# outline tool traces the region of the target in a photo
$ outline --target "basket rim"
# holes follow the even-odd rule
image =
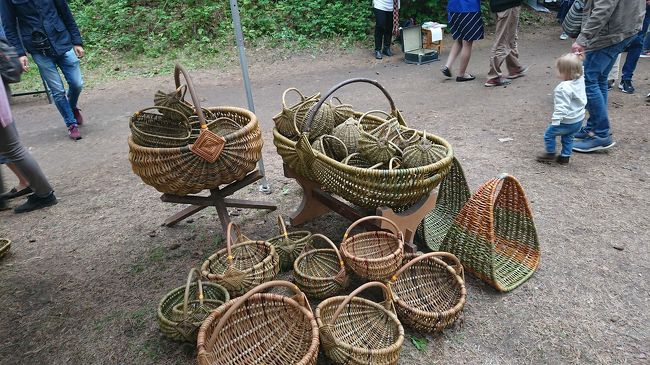
[[[294,274],[304,278],[314,281],[327,281],[334,280],[337,275],[330,276],[326,277],[306,275],[300,270],[298,265],[300,261],[307,257],[307,256],[326,252],[331,253],[339,260],[335,250],[330,248],[321,248],[319,249],[315,249],[305,252],[298,256],[294,262],[293,269],[294,267]],[[338,270],[337,273],[341,271],[338,261],[336,266]]]
[[[399,287],[398,283],[399,281],[392,282],[388,287],[392,294],[396,304],[418,315],[425,317],[435,317],[439,315],[445,316],[451,314],[455,314],[462,311],[466,302],[467,292],[464,281],[451,265],[436,257],[430,257],[426,260],[432,260],[439,264],[443,265],[450,276],[454,278],[454,283],[461,288],[461,294],[459,299],[453,307],[444,311],[438,312],[431,312],[422,310],[409,304],[398,295],[394,289],[394,287]],[[400,275],[400,278],[411,270],[414,267],[410,267]]]
[[[388,347],[380,349],[370,349],[363,347],[354,346],[337,338],[334,338],[336,346],[351,350],[357,353],[371,353],[375,355],[381,355],[391,353],[395,351],[400,351],[401,347],[403,343],[405,334],[403,326],[395,313],[393,313],[380,304],[364,298],[358,297],[353,297],[350,302],[360,302],[360,304],[368,305],[382,311],[387,314],[393,323],[397,325],[398,331],[397,341]],[[324,323],[321,317],[321,312],[323,308],[331,306],[338,307],[346,298],[346,296],[335,296],[324,300],[317,306],[315,313],[316,320],[318,324],[319,329],[329,324]],[[331,323],[332,328],[336,326]]]
[[[242,270],[237,269],[244,273],[248,273],[261,265],[264,265],[267,261],[272,259],[272,257],[275,252],[275,248],[268,241],[258,240],[248,240],[231,246],[231,250],[241,246],[254,244],[258,246],[262,244],[267,248],[267,255],[260,261],[254,265]],[[214,262],[215,262],[217,258],[224,255],[228,256],[228,248],[226,247],[217,251],[208,257],[202,264],[200,269],[201,271],[201,275],[211,280],[218,279],[214,276],[222,276],[223,273],[218,274],[213,272],[209,265]]]
[[[296,231],[288,232],[287,234],[291,239],[290,235],[297,235],[299,234],[303,236],[299,238],[294,240],[290,240],[296,243],[300,243],[307,240],[312,236],[312,232],[305,230],[301,230],[303,231]],[[277,241],[285,237],[284,234],[282,234],[273,237],[267,240],[268,242],[272,244]]]
[[[403,255],[404,244],[403,240],[400,240],[395,234],[391,232],[381,231],[370,231],[366,232],[361,232],[348,237],[348,238],[341,242],[340,246],[340,250],[343,256],[357,262],[372,262],[372,263],[385,261],[394,257],[398,257],[401,253]],[[355,237],[363,235],[373,235],[378,233],[389,235],[393,236],[398,243],[398,247],[394,250],[388,255],[378,258],[360,258],[350,253],[347,248],[349,243],[353,241]]]
[[[293,298],[278,294],[272,293],[256,293],[246,300],[249,301],[253,300],[258,301],[272,300],[297,308],[308,318],[312,328],[312,333],[310,346],[300,361],[295,365],[306,365],[310,364],[309,360],[315,355],[318,355],[320,340],[320,335],[319,328],[314,313],[310,310],[297,302]],[[197,357],[199,358],[211,355],[213,352],[207,349],[208,344],[206,343],[210,336],[208,336],[208,330],[214,321],[217,320],[217,316],[225,314],[227,310],[242,298],[235,298],[226,302],[216,310],[212,311],[208,317],[204,320],[199,329],[197,337]]]
[[[132,114],[129,121],[129,126],[131,130],[136,130],[140,135],[154,138],[158,138],[169,141],[180,142],[186,142],[191,136],[191,128],[189,118],[174,109],[166,107],[160,106],[156,106],[143,109]],[[147,111],[151,109],[158,109],[171,110],[176,112],[183,116],[184,118],[183,122],[178,124],[184,124],[182,125],[188,129],[185,137],[179,137],[161,136],[145,132],[139,128],[139,127],[136,123],[136,119],[145,114],[156,116],[164,116],[161,114],[155,114]]]
[[[159,302],[157,309],[157,315],[158,319],[166,324],[171,325],[175,325],[179,322],[172,321],[167,318],[162,312],[163,303],[170,297],[180,291],[184,292],[187,286],[183,285],[172,290],[166,293]],[[203,287],[210,286],[214,287],[223,293],[225,293],[226,301],[225,299],[224,304],[230,300],[230,295],[226,288],[216,283],[207,281],[202,283]],[[195,282],[190,285],[198,285]],[[209,297],[204,299],[210,299]]]
[[[0,257],[4,256],[5,253],[10,249],[12,241],[8,239],[2,238],[0,238]]]

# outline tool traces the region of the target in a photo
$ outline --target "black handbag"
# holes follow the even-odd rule
[[[562,24],[562,28],[564,32],[572,38],[577,38],[581,31],[582,22],[584,14],[585,5],[583,0],[575,0],[573,4],[567,13]]]
[[[5,83],[15,83],[20,82],[23,70],[16,51],[14,47],[9,44],[5,38],[0,38],[0,75]]]

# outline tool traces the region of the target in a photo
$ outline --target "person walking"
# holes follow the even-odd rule
[[[575,0],[562,0],[560,6],[557,16],[558,23],[561,25],[563,23],[566,16],[573,5],[573,4]],[[559,37],[560,40],[567,40],[570,36],[563,30]]]
[[[646,0],[646,5],[645,16],[643,21],[641,30],[626,48],[627,55],[623,66],[621,80],[619,84],[619,89],[624,93],[633,94],[635,90],[632,81],[633,75],[640,57],[643,51],[644,41],[650,22],[650,0]]]
[[[67,128],[69,137],[74,140],[82,139],[78,128],[84,121],[77,103],[83,87],[83,81],[79,59],[83,57],[85,53],[81,36],[76,23],[66,1],[62,0],[0,0],[0,13],[8,41],[17,51],[20,57],[20,61],[25,71],[29,70],[27,52],[31,55],[52,94],[56,107],[63,118]],[[59,73],[59,68],[68,84],[67,96],[63,81]]]
[[[459,72],[456,81],[461,82],[474,80],[475,76],[466,72],[471,56],[473,42],[484,38],[484,26],[480,11],[480,0],[449,0],[447,8],[449,25],[454,41],[445,65],[440,69],[445,77],[452,78],[451,68],[457,57],[460,55],[460,61]]]
[[[489,0],[490,10],[496,14],[496,26],[494,43],[491,50],[490,63],[490,68],[485,86],[490,87],[500,86],[510,84],[510,80],[525,76],[528,70],[528,66],[522,66],[519,60],[518,48],[517,47],[519,17],[521,8],[522,0]],[[509,75],[503,77],[501,67],[505,60]]]
[[[373,10],[375,17],[376,24],[375,25],[374,37],[375,49],[374,53],[376,59],[383,59],[382,55],[391,56],[393,55],[391,48],[392,36],[397,35],[398,23],[398,9],[401,7],[400,0],[373,0]]]
[[[586,2],[583,22],[581,31],[571,49],[573,53],[586,56],[583,63],[584,69],[585,85],[588,102],[586,107],[589,114],[586,125],[574,136],[579,140],[574,143],[573,150],[580,152],[591,152],[611,148],[615,143],[610,134],[610,124],[607,105],[608,96],[607,83],[608,75],[617,57],[633,40],[638,34],[641,29],[645,14],[646,0],[596,0]]]

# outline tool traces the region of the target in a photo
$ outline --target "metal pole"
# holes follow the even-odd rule
[[[248,107],[251,112],[255,113],[253,98],[248,69],[248,65],[245,52],[244,40],[237,0],[230,0],[230,4],[235,35],[239,54],[240,64],[242,71],[243,80],[248,103]],[[264,162],[263,163],[263,156],[258,163],[258,168],[263,177],[261,186],[260,187],[260,191],[267,194],[271,192],[265,173]]]

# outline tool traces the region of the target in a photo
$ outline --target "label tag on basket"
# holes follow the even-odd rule
[[[214,163],[219,157],[225,145],[226,141],[224,138],[206,129],[202,129],[200,134],[194,144],[190,146],[190,150],[195,154],[201,157],[210,163]]]

